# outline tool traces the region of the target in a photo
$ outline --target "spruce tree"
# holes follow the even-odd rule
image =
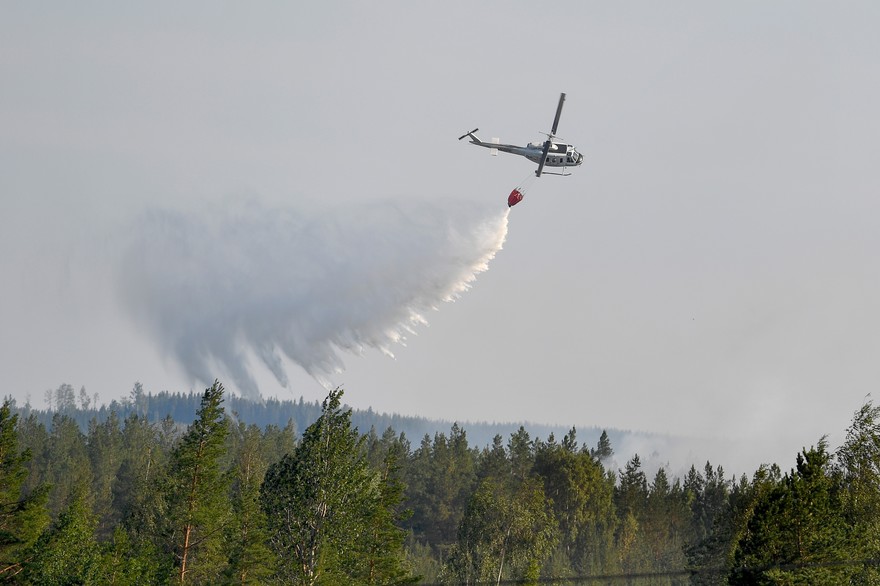
[[[730,584],[838,584],[851,583],[858,571],[857,567],[843,563],[851,559],[851,550],[847,542],[847,526],[838,476],[830,465],[830,458],[824,439],[815,446],[798,454],[796,468],[777,481],[766,482],[756,477],[755,484],[763,489],[755,491],[754,504],[736,544],[733,570],[728,578]]]
[[[646,475],[641,468],[641,462],[639,457],[636,453],[627,463],[624,469],[619,471],[619,482],[615,492],[615,504],[619,518],[616,534],[616,542],[620,566],[623,571],[630,572],[648,571],[651,567],[645,547],[643,525],[647,502],[648,490]]]
[[[591,449],[591,454],[598,462],[603,463],[610,459],[613,454],[613,451],[610,440],[608,436],[607,431],[603,430],[597,443],[597,447],[595,449]]]
[[[18,415],[11,413],[10,403],[7,399],[0,408],[0,580],[5,580],[21,572],[26,557],[25,553],[34,542],[48,522],[46,503],[48,491],[47,487],[38,487],[29,493],[25,493],[23,489],[28,475],[26,466],[31,457],[29,450],[19,451],[17,432]]]
[[[228,529],[228,540],[230,547],[227,579],[229,583],[242,584],[257,583],[271,575],[274,565],[274,559],[267,545],[266,517],[260,505],[259,495],[260,487],[268,467],[265,457],[264,437],[256,425],[246,426],[241,422],[233,431],[238,445],[230,473],[231,483],[231,501],[233,513],[233,520]]]
[[[64,586],[74,584],[91,584],[104,583],[99,545],[95,536],[97,521],[91,510],[83,488],[75,488],[72,495],[68,498],[69,505],[61,514],[53,526],[45,531],[33,546],[25,564],[24,583],[37,584],[44,586]]]
[[[115,411],[111,411],[110,415],[104,422],[100,423],[93,417],[89,423],[89,432],[87,438],[87,449],[92,471],[92,495],[95,501],[93,507],[98,519],[98,535],[103,538],[109,538],[113,533],[115,525],[112,512],[113,486],[117,478],[123,457],[123,438],[118,416]]]

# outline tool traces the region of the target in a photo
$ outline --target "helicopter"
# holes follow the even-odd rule
[[[535,174],[537,178],[544,174],[567,176],[566,168],[581,165],[583,161],[583,154],[579,153],[573,145],[557,141],[556,133],[566,95],[565,93],[561,93],[551,131],[546,134],[547,140],[542,143],[529,143],[526,147],[499,143],[497,138],[489,142],[482,141],[476,134],[479,129],[475,129],[462,135],[459,140],[470,137],[470,143],[479,146],[491,149],[490,154],[495,155],[500,151],[522,156],[538,164]],[[562,173],[543,171],[545,166],[550,167],[562,167]]]

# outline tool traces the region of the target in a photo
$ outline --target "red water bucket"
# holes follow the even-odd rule
[[[508,203],[509,207],[512,207],[518,203],[522,200],[524,196],[518,189],[514,189],[510,194],[508,198]]]

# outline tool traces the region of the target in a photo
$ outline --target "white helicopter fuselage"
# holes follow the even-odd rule
[[[482,141],[475,133],[477,129],[464,135],[470,137],[470,144],[522,156],[535,163],[540,163],[543,152],[543,144],[530,143],[526,146],[522,146]],[[573,145],[561,143],[552,143],[544,162],[545,167],[569,167],[578,166],[583,163],[583,154],[579,153]]]
[[[559,143],[552,143],[545,160],[545,166],[552,167],[559,167],[578,166],[582,164],[583,160],[583,155],[577,152],[576,148],[572,145]],[[536,163],[540,162],[543,151],[543,144],[529,143],[527,147],[530,153],[522,155]]]

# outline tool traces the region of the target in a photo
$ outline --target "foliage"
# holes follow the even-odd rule
[[[45,507],[47,495],[47,487],[39,487],[29,493],[23,491],[28,472],[26,466],[31,460],[30,450],[19,451],[17,431],[18,414],[11,414],[10,403],[7,399],[0,408],[0,580],[12,578],[23,569],[22,562],[29,560],[27,552],[48,522],[48,517]]]
[[[751,515],[746,524],[746,532],[738,542],[730,584],[825,583],[848,583],[851,567],[836,564],[848,560],[847,528],[844,520],[839,479],[831,466],[831,458],[823,440],[816,446],[797,455],[797,467],[777,482],[772,482],[758,494]]]
[[[239,584],[255,583],[265,580],[273,573],[274,563],[272,554],[267,545],[266,517],[260,505],[260,487],[268,467],[264,454],[263,437],[257,426],[246,426],[243,422],[233,429],[232,437],[236,440],[237,446],[232,451],[235,455],[229,475],[231,479],[231,488],[232,520],[227,529],[227,542],[231,548],[229,555],[229,566],[225,572],[227,580]]]
[[[268,521],[269,545],[276,555],[278,578],[285,583],[309,585],[327,583],[370,584],[397,583],[405,573],[402,568],[402,539],[393,528],[393,508],[399,501],[399,491],[368,466],[362,450],[363,440],[350,423],[350,410],[341,409],[342,390],[336,389],[324,400],[321,417],[307,428],[299,445],[279,462],[269,467],[261,489],[261,502]]]
[[[94,516],[85,500],[84,491],[76,491],[67,508],[52,527],[43,533],[33,546],[25,564],[23,582],[48,586],[58,586],[72,584],[90,584],[99,582],[102,568],[99,545],[94,536],[96,521]]]
[[[680,479],[663,468],[645,471],[637,454],[619,470],[608,470],[614,450],[605,432],[592,449],[578,443],[575,429],[541,440],[520,427],[505,437],[498,433],[483,449],[472,448],[464,428],[454,423],[447,433],[426,434],[415,446],[393,426],[361,435],[337,388],[314,410],[310,423],[270,402],[276,419],[258,426],[247,419],[259,409],[236,400],[235,425],[228,423],[222,386],[217,382],[199,398],[198,409],[157,412],[155,399],[136,384],[123,409],[96,414],[97,400],[64,384],[49,394],[58,411],[46,417],[6,401],[0,412],[0,581],[48,584],[289,583],[312,584],[397,584],[410,581],[489,582],[586,581],[591,576],[622,576],[627,583],[712,584],[878,583],[880,573],[870,561],[880,556],[880,410],[869,402],[856,412],[843,445],[832,453],[824,440],[796,455],[794,467],[785,475],[777,465],[763,466],[750,477],[726,478],[722,466],[693,467]]]
[[[597,457],[596,453],[577,448],[573,429],[562,444],[538,442],[535,456],[534,473],[542,480],[559,527],[561,548],[558,555],[575,575],[608,572],[615,568],[613,549],[614,533],[618,523],[613,502],[614,479],[607,476]],[[610,446],[601,453],[608,455]]]
[[[469,448],[466,433],[459,425],[453,424],[448,437],[442,433],[436,434],[432,441],[428,436],[424,437],[419,447],[410,459],[409,473],[404,479],[411,488],[406,504],[413,512],[409,527],[419,539],[432,544],[439,549],[448,549],[456,540],[457,530],[467,503],[474,490],[478,452]]]
[[[230,519],[229,500],[227,494],[228,479],[221,472],[219,461],[224,452],[225,440],[228,430],[224,409],[221,405],[223,398],[223,386],[217,381],[205,390],[197,417],[171,455],[164,494],[167,505],[167,544],[175,558],[175,571],[178,584],[189,582],[215,584],[219,577],[220,561],[224,555],[223,532]]]
[[[453,583],[492,582],[499,583],[502,579],[534,581],[539,577],[541,565],[549,555],[556,541],[556,527],[541,482],[533,478],[514,484],[506,483],[501,479],[489,477],[483,481],[469,502],[459,530],[457,543],[448,562],[445,579]]]
[[[837,452],[837,471],[840,475],[844,490],[842,495],[843,513],[846,524],[851,527],[853,537],[850,541],[850,550],[862,559],[880,559],[880,407],[876,407],[869,401],[855,414],[844,443]],[[875,566],[866,565],[859,570],[858,580],[863,583],[880,583],[880,570]]]

